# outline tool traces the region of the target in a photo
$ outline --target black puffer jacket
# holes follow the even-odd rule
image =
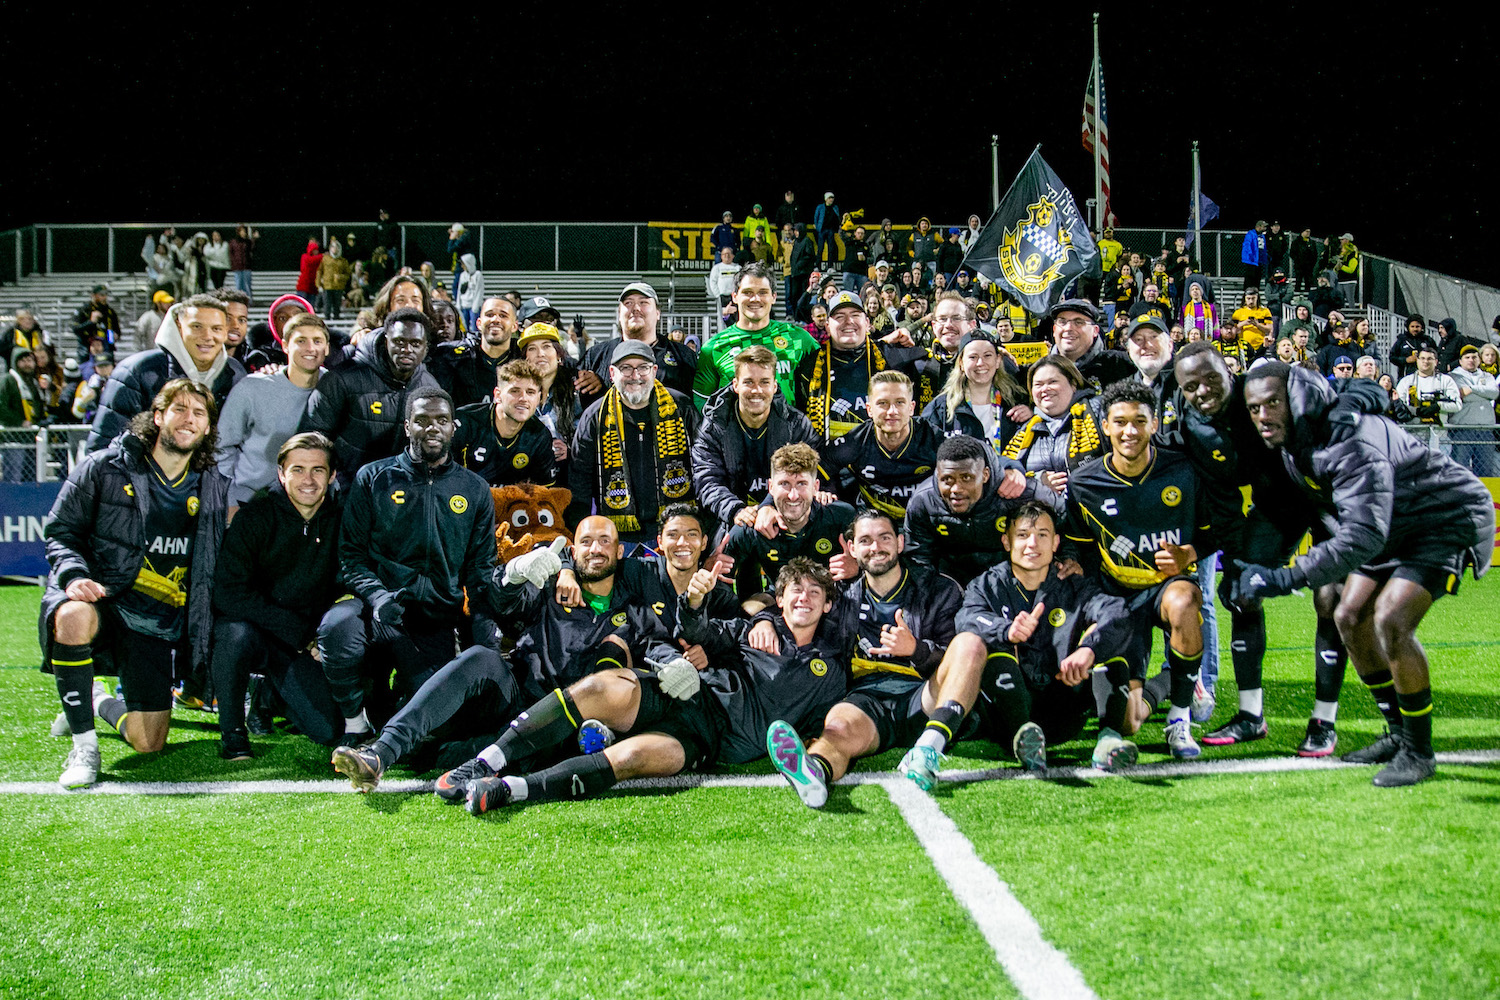
[[[116,366],[102,390],[99,406],[86,445],[86,451],[91,453],[104,449],[127,428],[132,417],[151,406],[157,392],[169,381],[187,374],[179,361],[165,350],[158,348],[131,355]],[[221,409],[231,388],[246,375],[246,369],[238,360],[230,358],[214,382],[212,390],[217,406]]]
[[[402,382],[393,374],[383,336],[374,333],[360,341],[353,363],[325,374],[308,399],[308,407],[298,431],[320,431],[334,441],[340,482],[347,485],[365,463],[399,454],[405,446],[404,414],[408,392],[421,388],[438,386],[424,365],[419,365],[408,381]]]
[[[131,433],[122,434],[104,450],[87,456],[70,474],[53,505],[45,531],[47,557],[51,570],[40,610],[39,635],[44,655],[43,669],[48,671],[50,640],[49,622],[56,611],[68,598],[64,590],[74,580],[91,579],[112,595],[130,588],[141,570],[146,553],[145,529],[150,488],[148,453],[144,442]],[[201,473],[186,615],[187,636],[195,665],[208,665],[212,632],[211,592],[217,557],[224,534],[229,482],[212,465]]]
[[[769,479],[770,469],[750,469],[745,466],[744,443],[736,418],[738,399],[729,385],[713,394],[703,408],[700,428],[691,450],[693,480],[701,506],[710,511],[722,522],[729,523],[740,508],[747,505],[747,494],[752,481],[761,476]],[[821,444],[806,416],[788,405],[780,391],[773,396],[766,428],[768,457],[785,444],[803,442],[817,450]]]
[[[1292,368],[1287,388],[1293,425],[1279,456],[1293,485],[1323,508],[1322,520],[1331,537],[1299,558],[1294,568],[1311,587],[1339,581],[1360,566],[1369,564],[1419,535],[1436,548],[1471,548],[1476,579],[1487,571],[1493,551],[1495,527],[1494,502],[1480,480],[1445,455],[1431,450],[1387,418],[1356,412],[1340,424],[1327,419],[1338,398],[1326,380],[1304,369]]]

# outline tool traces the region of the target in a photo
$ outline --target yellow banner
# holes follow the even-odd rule
[[[1051,345],[1045,342],[1038,342],[1022,343],[1012,342],[1001,346],[1013,357],[1018,364],[1024,366],[1033,364],[1051,351]]]
[[[1500,519],[1500,478],[1493,478],[1481,477],[1481,480],[1490,492],[1495,504],[1497,515],[1497,519]],[[1500,550],[1500,528],[1497,528],[1496,548]]]

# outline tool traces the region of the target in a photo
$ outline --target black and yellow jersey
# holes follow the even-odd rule
[[[886,594],[876,594],[863,574],[851,582],[830,613],[830,620],[845,632],[854,636],[855,646],[851,661],[852,675],[856,681],[870,674],[885,673],[914,678],[927,678],[935,671],[954,635],[954,624],[963,599],[963,591],[953,579],[926,567],[905,564],[899,582]],[[883,656],[872,651],[881,646],[882,626],[895,626],[898,609],[907,627],[916,638],[916,649],[910,657]]]
[[[1112,455],[1089,460],[1071,474],[1068,485],[1068,518],[1065,535],[1086,570],[1098,570],[1107,590],[1115,593],[1144,590],[1168,579],[1155,567],[1154,554],[1163,544],[1194,545],[1203,556],[1213,551],[1206,511],[1191,461],[1185,455],[1153,447],[1144,473],[1128,478],[1115,471]]]
[[[837,502],[827,505],[813,503],[807,522],[799,532],[783,531],[768,539],[751,527],[736,525],[731,528],[723,551],[735,560],[734,568],[736,592],[741,600],[769,591],[773,587],[782,567],[793,558],[803,555],[827,567],[833,555],[841,551],[840,538],[852,523],[856,512],[850,505]],[[773,506],[772,501],[768,499],[760,506]]]
[[[503,440],[495,428],[493,402],[483,402],[457,409],[451,453],[464,467],[477,474],[493,487],[527,482],[551,487],[557,480],[557,468],[550,429],[537,417],[533,415],[513,438]]]
[[[925,421],[913,420],[907,440],[890,452],[880,444],[873,423],[865,422],[845,436],[839,438],[824,450],[820,464],[820,476],[846,502],[873,507],[894,518],[898,529],[902,526],[907,504],[919,489],[931,479],[942,435]]]

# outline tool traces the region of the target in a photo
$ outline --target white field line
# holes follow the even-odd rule
[[[1015,767],[946,771],[939,774],[941,782],[955,784],[1002,780],[1087,780],[1121,778],[1192,777],[1201,775],[1292,772],[1370,767],[1324,758],[1273,757],[1265,758],[1143,764],[1109,773],[1089,768],[1056,768],[1041,772],[1027,772]],[[77,791],[65,791],[54,782],[0,782],[0,795],[180,795],[350,793],[354,791],[346,780],[268,780],[180,782],[150,782],[108,781]],[[626,781],[616,786],[619,790],[748,787],[780,787],[785,781],[778,775],[704,775],[688,773],[669,777]],[[1500,761],[1500,749],[1438,752],[1439,764],[1480,764]],[[407,793],[432,791],[433,782],[415,779],[394,779],[381,783],[378,792]],[[838,785],[882,784],[899,777],[893,772],[861,772],[845,776]]]
[[[957,901],[968,911],[1011,981],[1026,1000],[1100,1000],[1066,956],[1043,937],[1039,924],[992,868],[980,859],[971,843],[932,797],[904,778],[886,778],[882,784]]]

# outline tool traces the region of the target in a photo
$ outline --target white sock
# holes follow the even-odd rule
[[[476,756],[483,761],[495,771],[499,771],[507,762],[504,754],[497,745],[491,744],[479,752]]]
[[[97,730],[89,730],[88,732],[73,734],[72,739],[73,746],[80,749],[85,748],[97,749],[98,745]]]
[[[93,710],[95,715],[99,715],[99,706],[104,701],[114,697],[113,693],[106,688],[103,692],[92,698],[92,702]]]
[[[528,790],[527,784],[524,778],[513,776],[508,776],[501,779],[508,787],[511,793],[511,801],[516,802],[523,801],[527,798]]]
[[[353,734],[369,732],[372,729],[366,713],[364,709],[362,709],[357,717],[346,717],[344,720],[346,734]]]
[[[1338,702],[1315,701],[1311,717],[1331,724],[1336,722]]]
[[[1248,714],[1258,717],[1263,716],[1263,688],[1243,689],[1238,692],[1239,710]]]
[[[1166,721],[1166,725],[1171,725],[1177,722],[1186,722],[1190,721],[1190,708],[1186,706],[1180,707],[1173,705],[1168,710]]]
[[[937,753],[943,753],[946,746],[946,738],[942,732],[935,728],[925,728],[916,743],[916,746],[923,746],[932,748]]]

